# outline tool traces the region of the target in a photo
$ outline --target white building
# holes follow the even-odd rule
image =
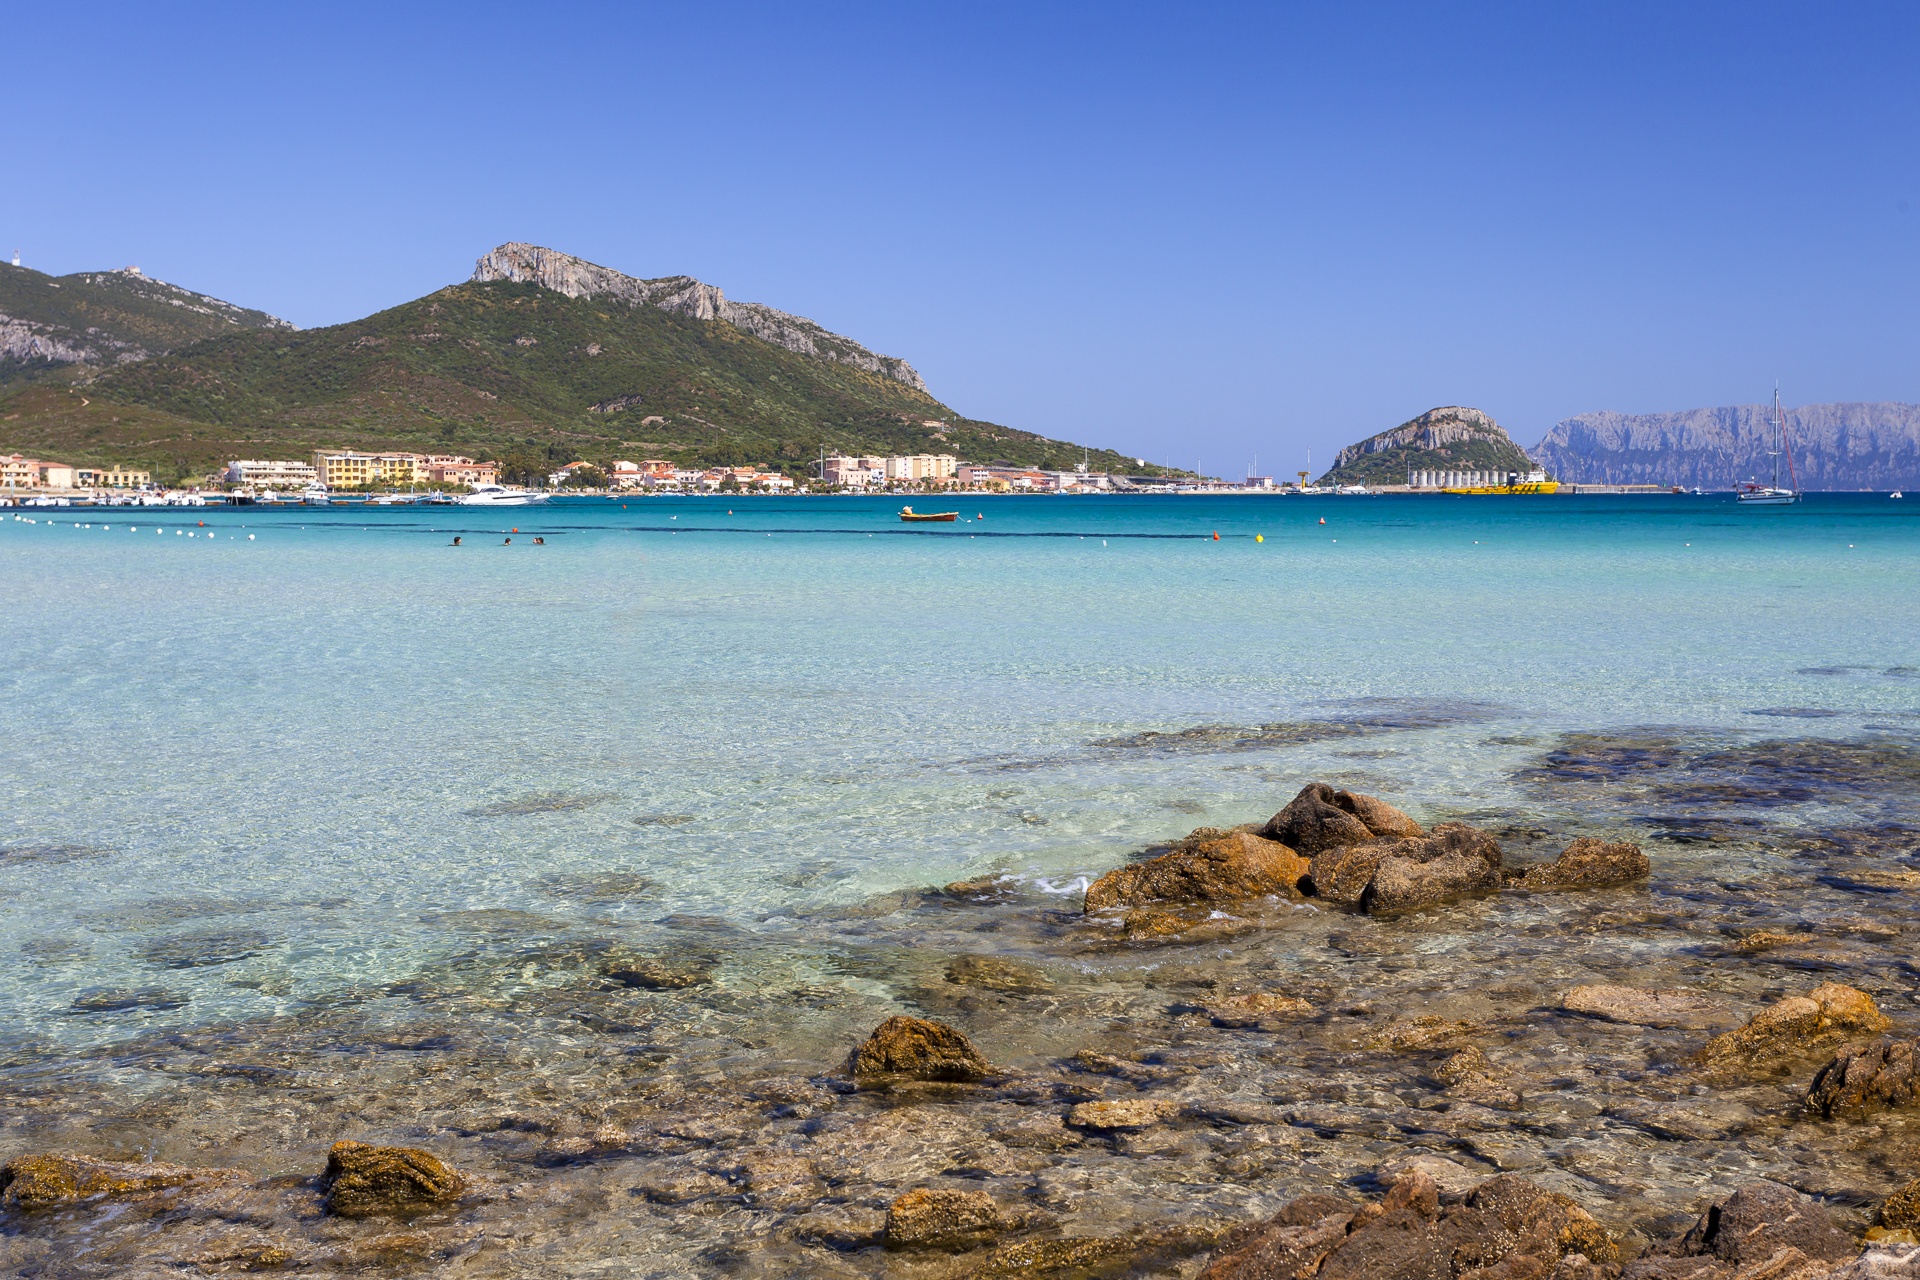
[[[307,462],[272,460],[235,460],[228,463],[225,473],[229,482],[259,490],[274,489],[303,489],[318,482],[318,474],[314,466]]]

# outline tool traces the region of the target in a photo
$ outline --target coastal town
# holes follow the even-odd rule
[[[149,469],[87,466],[15,453],[0,454],[0,504],[65,505],[81,501],[108,505],[201,504],[215,502],[300,501],[312,495],[423,500],[452,497],[503,482],[502,463],[460,455],[318,449],[306,459],[235,459],[218,472],[174,486],[157,485]],[[984,492],[1011,493],[1061,493],[1277,490],[1270,477],[1253,477],[1236,484],[1113,474],[1080,467],[1064,471],[962,461],[952,454],[850,455],[823,453],[803,478],[759,466],[685,466],[666,459],[573,460],[534,480],[530,487],[556,493],[601,494]]]

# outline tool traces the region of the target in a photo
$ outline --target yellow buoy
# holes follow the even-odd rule
[[[1263,535],[1256,534],[1256,543],[1263,543],[1264,539]]]

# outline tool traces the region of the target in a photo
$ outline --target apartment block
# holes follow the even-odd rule
[[[377,484],[413,484],[428,479],[421,467],[422,457],[411,453],[361,453],[350,451],[315,451],[312,465],[320,484],[330,488],[349,488]]]

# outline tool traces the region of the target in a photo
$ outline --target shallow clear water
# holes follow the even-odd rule
[[[1361,783],[1419,812],[1526,811],[1538,802],[1510,777],[1564,730],[1683,724],[1744,736],[1911,737],[1920,725],[1920,505],[1861,495],[1748,512],[1721,498],[965,498],[963,524],[905,530],[895,500],[758,498],[561,503],[545,509],[47,510],[0,515],[5,752],[0,755],[0,950],[0,998],[15,1047],[98,1044],[146,1027],[272,1015],[321,997],[396,981],[484,936],[646,929],[665,916],[721,916],[749,929],[785,929],[787,914],[1005,867],[1063,891],[1152,840],[1266,816],[1314,775]],[[1142,741],[1141,732],[1276,724],[1341,725],[1340,731]],[[171,1008],[84,1012],[97,990],[165,990]],[[1782,820],[1817,822],[1818,804]]]

